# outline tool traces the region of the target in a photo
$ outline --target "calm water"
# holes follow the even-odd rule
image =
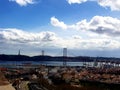
[[[0,61],[0,66],[8,66],[6,67],[13,65],[13,66],[18,65],[22,65],[24,63],[31,63],[33,65],[42,65],[55,66],[63,66],[63,62],[57,61],[36,61],[38,62],[32,61],[7,61],[3,62],[5,61]],[[67,66],[82,66],[86,64],[86,65],[93,66],[93,62],[85,62],[87,63],[83,62],[66,62]]]

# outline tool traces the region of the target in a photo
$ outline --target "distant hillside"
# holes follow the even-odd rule
[[[120,61],[120,58],[106,57],[91,57],[85,56],[71,57],[66,57],[58,56],[60,57],[56,56],[55,57],[49,56],[33,56],[33,57],[22,55],[9,55],[1,54],[0,57],[0,61],[64,61],[62,60],[71,61],[86,61],[90,62],[96,60],[105,60],[103,61],[108,60],[116,61],[114,60],[119,61]]]
[[[3,54],[1,55],[0,56],[0,60],[4,61],[2,60],[7,61],[19,61],[30,60],[30,57],[29,56],[21,55],[7,55]]]

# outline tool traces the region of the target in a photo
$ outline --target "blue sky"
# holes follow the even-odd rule
[[[60,2],[56,0],[36,0],[36,3],[31,5],[27,4],[26,6],[21,6],[19,5],[15,2],[11,2],[8,0],[0,0],[0,18],[1,16],[0,24],[1,22],[0,27],[4,27],[17,28],[25,29],[30,30],[28,29],[44,26],[49,26],[50,24],[50,19],[53,15],[61,20],[65,20],[63,21],[69,24],[71,24],[83,19],[88,19],[88,20],[92,18],[93,16],[98,15],[107,15],[112,14],[110,10],[109,9],[105,9],[98,5],[97,2],[88,2],[81,4],[75,4],[71,5],[65,0],[61,0]]]
[[[77,55],[96,56],[101,56],[120,57],[119,50],[120,52],[120,1],[118,0],[59,0],[6,0],[0,0],[0,45],[1,43],[0,49],[0,53],[9,54],[16,54],[20,48],[21,52],[26,55],[39,55],[41,54],[41,50],[45,50],[46,54],[51,55],[56,55],[57,52],[60,56],[61,54],[62,55],[62,48],[67,47],[70,53],[71,52],[75,54],[73,55],[79,56]]]

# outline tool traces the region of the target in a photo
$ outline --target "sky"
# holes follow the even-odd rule
[[[41,51],[44,50],[46,55],[58,56],[63,54],[62,53],[63,48],[67,48],[68,50],[68,56],[83,56],[116,57],[120,57],[120,0],[0,0],[0,54],[18,54],[18,51],[21,50],[21,54],[26,55],[32,56],[37,55],[41,55]]]

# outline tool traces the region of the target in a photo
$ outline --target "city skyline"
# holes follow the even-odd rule
[[[77,56],[81,55],[88,56],[97,56],[120,57],[120,1],[118,0],[60,0],[62,1],[54,0],[0,0],[0,54],[16,54],[20,48],[22,54],[32,56],[41,54],[41,50],[45,50],[46,54],[49,55],[58,55],[58,53],[62,52],[62,48],[68,48],[68,52],[72,53]]]

